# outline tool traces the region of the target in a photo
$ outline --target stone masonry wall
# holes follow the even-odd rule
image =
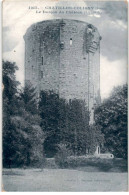
[[[75,98],[85,100],[91,114],[91,124],[93,121],[94,110],[94,105],[100,103],[100,50],[100,36],[96,28],[92,25],[84,22],[73,20],[59,20],[51,20],[40,22],[31,26],[27,31],[24,37],[25,41],[25,84],[29,81],[36,87],[38,93],[42,90],[53,90],[57,93],[59,93],[60,97],[67,99],[67,100]]]

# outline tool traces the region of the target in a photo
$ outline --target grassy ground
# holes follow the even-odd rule
[[[4,169],[3,172],[3,182],[4,190],[7,191],[61,191],[127,191],[127,173],[125,172],[121,173],[115,172],[103,172],[97,171],[99,170],[94,167],[90,166],[86,167],[76,169],[78,170],[66,169],[13,169]]]

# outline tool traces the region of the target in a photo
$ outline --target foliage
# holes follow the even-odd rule
[[[44,144],[44,149],[47,157],[52,157],[58,152],[58,148],[57,145],[61,143],[67,145],[67,149],[71,151],[75,155],[82,155],[86,154],[86,150],[87,148],[91,154],[95,149],[94,143],[97,144],[97,142],[103,141],[103,136],[100,131],[97,127],[90,127],[89,124],[89,113],[87,109],[85,101],[77,99],[70,100],[69,102],[61,98],[59,98],[59,95],[54,93],[53,91],[42,91],[40,95],[39,107],[39,111],[41,119],[41,125],[43,130],[44,130],[46,137]]]
[[[39,109],[40,115],[42,119],[41,121],[41,125],[45,132],[47,136],[47,137],[44,143],[44,148],[48,157],[51,157],[55,155],[57,151],[57,144],[62,143],[66,144],[70,150],[71,150],[75,153],[80,153],[84,152],[85,154],[85,144],[86,146],[85,140],[88,129],[88,113],[85,106],[83,101],[79,100],[72,100],[69,102],[63,99],[59,98],[59,95],[54,93],[53,91],[49,91],[49,92],[42,91],[40,96]]]
[[[65,165],[69,168],[75,168],[84,171],[88,172],[90,171],[94,172],[98,171],[103,172],[127,172],[128,165],[127,167],[127,161],[124,159],[106,159],[107,158],[103,159],[94,157],[92,155],[90,156],[73,156],[67,157],[66,162],[65,160]]]
[[[63,168],[67,167],[67,159],[70,154],[70,152],[67,147],[66,144],[64,144],[60,143],[59,145],[58,143],[58,149],[57,153],[55,157],[55,161],[58,166],[62,168]]]
[[[39,111],[41,119],[41,126],[45,133],[46,138],[44,142],[44,149],[46,153],[50,157],[53,155],[51,154],[55,154],[57,150],[56,148],[56,144],[60,142],[60,134],[58,125],[59,113],[59,96],[52,91],[48,92],[42,91],[40,95],[39,107]]]
[[[32,84],[29,82],[28,84],[27,82],[23,90],[21,90],[20,95],[20,99],[24,105],[21,107],[25,107],[23,108],[28,112],[29,112],[34,115],[37,114],[38,114],[38,104],[37,99],[36,90],[33,86],[32,88]]]
[[[11,118],[14,114],[15,115],[17,108],[18,105],[17,94],[18,93],[17,88],[19,84],[16,80],[15,73],[18,68],[15,64],[16,63],[11,63],[7,61],[5,63],[3,60],[3,88],[4,86],[3,95],[3,155],[3,161],[4,165],[8,164],[10,166],[13,156],[15,152],[14,142],[15,138],[15,130],[12,124]]]
[[[16,70],[18,69],[15,63],[5,62],[3,60],[3,83],[4,87],[3,96],[3,165],[11,167],[14,166],[18,167],[19,166],[33,166],[36,164],[41,164],[43,160],[43,148],[44,136],[43,131],[40,126],[40,118],[38,114],[37,104],[36,99],[35,89],[28,84],[21,92],[18,88],[19,84],[16,80],[15,75]]]
[[[114,88],[114,89],[110,97],[107,99],[96,109],[95,114],[95,118],[96,124],[100,126],[101,130],[105,137],[105,147],[112,153],[117,157],[123,158],[127,158],[127,84],[122,86],[121,86]]]
[[[68,105],[67,118],[67,126],[66,131],[67,129],[68,138],[65,140],[68,140],[69,144],[68,144],[71,150],[73,150],[73,151],[75,155],[80,154],[84,154],[86,150],[87,140],[88,142],[87,138],[89,129],[89,114],[86,107],[85,102],[81,100],[73,99],[75,100],[71,100]]]
[[[91,154],[95,154],[94,153],[96,149],[96,146],[99,145],[99,146],[103,146],[103,145],[105,142],[104,135],[101,130],[101,127],[99,126],[100,125],[94,124],[89,127],[88,140],[89,141],[88,144],[89,147],[87,148],[89,149]]]
[[[54,91],[42,91],[40,95],[40,99],[38,101],[36,90],[30,83],[25,85],[26,86],[22,89],[19,88],[20,84],[16,80],[15,74],[17,69],[18,69],[15,63],[5,62],[3,60],[3,83],[4,87],[3,96],[3,162],[4,166],[32,166],[36,165],[38,166],[42,165],[44,157],[44,150],[47,157],[52,157],[56,155],[56,153],[65,156],[64,154],[67,151],[71,151],[72,154],[77,155],[82,155],[86,154],[86,150],[88,149],[90,153],[93,153],[95,145],[103,141],[103,135],[100,130],[99,126],[89,126],[89,113],[87,109],[85,101],[78,99],[74,99],[68,101],[59,97],[59,94],[54,93]],[[62,147],[66,146],[62,154],[61,143]]]
[[[40,126],[40,122],[41,120],[38,114],[38,108],[37,104],[35,88],[32,87],[30,83],[28,84],[26,84],[26,85],[20,93],[19,96],[19,106],[20,104],[19,112],[19,116],[20,118],[18,126],[15,123],[15,125],[19,130],[21,126],[21,130],[23,134],[24,139],[23,144],[25,149],[24,153],[20,154],[24,156],[24,165],[29,166],[41,165],[43,161],[43,149],[44,135],[43,131]],[[27,135],[24,137],[25,133]]]

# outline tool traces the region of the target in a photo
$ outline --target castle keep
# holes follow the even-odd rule
[[[61,19],[52,20],[44,21],[34,24],[30,27],[28,29],[24,37],[25,43],[25,85],[29,80],[37,90],[38,95],[41,90],[53,90],[57,93],[59,93],[60,97],[64,98],[68,100],[73,98],[85,100],[91,114],[90,121],[92,124],[93,118],[94,106],[100,103],[100,42],[101,38],[98,32],[97,28],[92,25],[85,22],[74,20]]]

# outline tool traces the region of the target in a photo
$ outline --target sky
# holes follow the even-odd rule
[[[127,5],[126,1],[122,2],[121,1],[117,2],[103,2],[99,1],[95,2],[75,1],[37,1],[35,2],[32,1],[28,2],[27,1],[21,2],[22,1],[16,2],[12,1],[12,2],[5,1],[3,4],[3,59],[11,61],[16,63],[19,68],[18,72],[16,74],[17,79],[24,85],[24,54],[25,48],[24,41],[23,37],[28,27],[34,23],[50,19],[57,19],[62,18],[79,20],[87,22],[92,24],[97,27],[99,32],[102,37],[100,48],[100,86],[101,98],[103,99],[108,97],[115,86],[122,85],[127,82],[127,42]],[[66,13],[66,7],[69,7],[68,11],[77,11],[73,14],[71,13]],[[58,13],[62,10],[58,7],[64,7],[64,13]],[[53,11],[50,13],[43,13],[43,9],[45,11]],[[59,8],[56,14],[55,11],[56,11],[55,7]],[[39,9],[31,9],[35,6]]]

